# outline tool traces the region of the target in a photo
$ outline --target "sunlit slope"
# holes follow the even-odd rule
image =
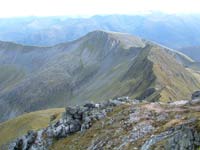
[[[64,110],[63,108],[54,108],[56,109],[51,109],[27,113],[16,118],[5,122],[0,124],[0,145],[7,144],[7,142],[8,142],[24,134],[28,131],[31,130],[35,130],[43,128],[47,126],[49,126],[48,125],[50,121],[50,117],[51,115],[55,115],[57,118],[57,119],[61,117],[61,113],[65,111]]]
[[[153,63],[153,69],[156,76],[156,88],[158,89],[162,89],[160,94],[161,96],[160,100],[167,101],[176,99],[180,100],[181,99],[190,99],[190,95],[193,91],[198,89],[200,86],[198,78],[185,69],[185,67],[179,63],[177,63],[177,59],[173,57],[173,56],[166,53],[165,49],[155,46],[156,47],[152,47],[149,57],[149,58]]]

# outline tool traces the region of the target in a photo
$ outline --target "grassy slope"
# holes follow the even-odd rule
[[[37,130],[45,127],[49,125],[48,124],[50,120],[50,116],[54,114],[57,114],[57,118],[60,118],[62,112],[64,112],[64,109],[62,108],[54,108],[56,109],[51,109],[39,111],[28,113],[16,118],[5,122],[0,124],[0,146],[3,144],[5,144],[11,140],[24,134],[29,130]]]
[[[134,98],[139,96],[148,88],[154,86],[154,82],[156,77],[152,70],[152,66],[153,66],[152,62],[147,59],[147,58],[149,54],[150,46],[148,46],[143,49],[131,65],[129,69],[125,74],[122,79],[122,81],[128,83],[128,86],[126,83],[126,88],[128,88],[128,90],[126,94],[129,95]]]
[[[193,76],[193,72],[190,72],[177,62],[174,57],[167,53],[160,47],[153,45],[151,45],[141,49],[139,54],[136,59],[129,59],[125,61],[121,61],[110,68],[102,74],[93,80],[91,80],[98,88],[88,87],[83,90],[85,90],[76,102],[80,104],[80,100],[95,100],[99,101],[108,99],[114,97],[128,95],[133,98],[140,96],[147,88],[151,87],[155,87],[159,89],[156,94],[155,92],[149,99],[151,100],[161,94],[161,101],[166,101],[170,99],[176,100],[179,99],[186,99],[190,93],[199,88],[200,82],[196,78],[200,77],[197,75]],[[41,128],[47,126],[49,119],[50,114],[57,112],[57,110],[48,110],[46,111],[41,111],[28,114],[24,115],[20,117],[4,123],[0,125],[0,135],[4,135],[0,137],[0,144],[4,143],[11,139],[24,133],[28,130]],[[82,66],[89,70],[83,70],[78,66],[74,73],[76,78],[81,81],[77,81],[81,83],[87,82],[92,85],[88,80],[92,79],[92,75],[90,78],[90,74],[91,70],[90,67]],[[93,53],[97,53],[91,45],[87,45],[82,47],[88,47]],[[66,64],[71,60],[68,57],[62,61],[61,65]],[[59,93],[56,93],[55,100],[60,100],[61,98]],[[77,100],[77,97],[75,97],[70,100]],[[81,62],[84,66],[84,58]],[[63,69],[59,67],[57,72],[58,74],[59,69]],[[57,75],[56,79],[60,79]],[[49,83],[48,86],[54,83]],[[62,109],[58,111],[60,112],[63,111]],[[101,48],[97,51],[100,52]],[[55,79],[54,82],[58,82]],[[81,52],[82,48],[79,49]],[[102,83],[100,87],[100,82]],[[89,76],[89,79],[86,77]],[[98,42],[95,44],[99,44]],[[105,83],[102,82],[106,81]]]
[[[197,71],[190,68],[187,68],[187,70],[193,74],[200,83],[200,71]]]
[[[200,88],[200,83],[197,77],[198,76],[195,76],[190,72],[185,69],[181,64],[177,63],[176,59],[167,53],[159,47],[156,46],[151,49],[151,52],[149,58],[152,62],[153,60],[153,69],[155,74],[157,78],[156,85],[157,88],[162,89],[161,94],[161,98],[159,98],[163,101],[167,101],[177,99],[175,100],[186,99],[190,99],[190,97],[191,93]]]
[[[0,65],[0,89],[2,88],[3,90],[1,92],[8,90],[9,88],[13,88],[11,87],[16,84],[25,77],[25,72],[21,69],[14,65]]]
[[[151,68],[152,68],[152,63],[147,59],[148,53],[148,47],[141,48],[137,50],[136,49],[136,53],[139,53],[136,58],[137,59],[133,59],[134,57],[135,56],[128,58],[128,57],[121,60],[120,60],[126,52],[128,54],[132,52],[134,50],[129,49],[125,49],[122,45],[122,48],[117,50],[120,51],[122,55],[115,58],[114,59],[115,64],[114,64],[107,70],[102,74],[98,74],[94,79],[90,79],[94,82],[89,82],[87,88],[82,91],[82,94],[80,91],[80,97],[74,97],[74,101],[81,98],[84,99],[94,101],[100,101],[114,97],[125,96],[127,95],[134,98],[138,96],[147,88],[153,84],[154,76],[153,76]],[[113,56],[111,57],[114,57],[114,53]],[[109,58],[112,59],[114,58]]]
[[[164,101],[171,99],[175,100],[184,98],[184,99],[188,98],[188,94],[199,87],[192,74],[187,71],[179,64],[175,60],[175,56],[171,57],[169,53],[162,52],[161,47],[149,42],[152,47],[156,50],[152,51],[152,59],[149,55],[150,47],[144,47],[146,43],[140,39],[126,34],[114,33],[109,33],[102,31],[95,31],[69,44],[62,44],[50,49],[43,49],[44,55],[48,58],[45,62],[41,61],[42,67],[38,70],[30,75],[26,76],[25,80],[15,86],[0,96],[4,103],[1,108],[0,112],[3,114],[0,119],[1,121],[10,118],[14,117],[23,113],[47,108],[62,107],[64,103],[71,104],[79,104],[89,100],[90,101],[100,101],[116,97],[128,95],[133,98],[140,96],[145,90],[151,87],[157,87],[159,90],[151,99],[159,96],[160,91],[162,92],[162,97]],[[35,54],[35,48],[32,52],[27,49],[25,62],[33,56],[36,57],[43,56],[43,52],[41,55],[41,49],[38,49],[37,54]],[[187,62],[187,58],[183,60]],[[29,64],[33,64],[31,60]],[[167,80],[169,76],[171,80]],[[3,75],[3,78],[8,75]],[[43,60],[43,57],[39,58]],[[36,66],[40,66],[38,63]],[[33,68],[31,66],[27,68]],[[138,51],[140,52],[138,56]],[[11,109],[13,113],[10,112]],[[161,90],[164,87],[165,89]]]
[[[138,140],[134,142],[128,142],[128,138],[127,143],[125,147],[122,148],[125,150],[131,150],[135,147],[140,147],[144,142],[147,139],[152,135],[155,135],[165,131],[171,127],[181,124],[187,120],[194,117],[198,118],[200,114],[196,108],[196,110],[191,107],[183,107],[178,108],[170,107],[165,104],[161,105],[157,103],[152,104],[146,103],[135,105],[124,105],[114,108],[114,111],[110,113],[105,119],[95,122],[91,128],[84,133],[79,132],[60,140],[54,142],[53,147],[52,145],[51,150],[85,150],[91,145],[95,143],[102,146],[101,148],[107,150],[115,148],[120,146],[122,142],[126,140],[124,137],[128,137],[135,129],[133,128],[138,124],[134,122],[127,126],[129,118],[129,114],[134,110],[140,110],[140,115],[141,117],[148,112],[152,115],[154,119],[148,119],[153,125],[156,129],[153,133],[149,134]],[[162,121],[157,121],[155,117],[159,115],[163,112],[164,114],[168,113],[169,118]],[[196,129],[200,129],[200,119],[195,123]],[[140,122],[149,122],[145,118],[138,121]],[[181,115],[181,118],[175,119],[177,115]]]
[[[150,97],[146,100],[152,100],[159,99],[162,101],[178,100],[185,99],[190,99],[191,93],[200,88],[200,81],[198,80],[199,76],[195,75],[187,70],[182,65],[177,62],[176,57],[170,53],[164,50],[164,48],[153,45],[150,44],[143,49],[141,51],[137,58],[131,62],[126,63],[125,60],[119,67],[114,70],[111,74],[115,74],[115,76],[108,82],[112,84],[107,84],[102,88],[101,88],[96,91],[92,92],[93,96],[93,99],[103,98],[105,99],[104,95],[107,95],[107,97],[115,97],[120,96],[127,95],[133,98],[140,96],[146,89],[153,87],[158,90]],[[106,74],[106,77],[109,77],[110,74]],[[182,60],[187,60],[182,56],[179,57],[183,57]],[[123,73],[119,72],[123,70]]]

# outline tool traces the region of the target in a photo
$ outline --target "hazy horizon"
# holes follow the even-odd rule
[[[66,0],[52,0],[50,1],[46,0],[40,1],[42,0],[20,0],[16,1],[8,0],[5,1],[1,0],[0,13],[0,18],[24,17],[33,16],[39,17],[58,16],[81,17],[89,17],[97,15],[109,15],[116,14],[123,15],[148,14],[154,12],[158,12],[170,14],[193,14],[200,13],[199,7],[200,5],[200,1],[194,0],[170,0],[166,1],[158,0],[117,0],[119,1],[113,0],[73,0],[74,1]]]

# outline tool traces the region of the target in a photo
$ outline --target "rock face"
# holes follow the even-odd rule
[[[200,91],[195,91],[192,95],[192,100],[199,98],[200,100]]]
[[[197,147],[196,146],[200,145],[200,138],[199,140],[200,135],[194,129],[187,126],[187,124],[192,123],[192,121],[191,121],[186,124],[184,124],[177,126],[157,135],[153,136],[142,145],[141,150],[147,150],[154,146],[155,147],[158,142],[163,141],[165,142],[164,147],[164,149],[169,150],[193,150]]]
[[[177,131],[175,130],[177,133],[172,136],[172,137],[167,139],[167,142],[165,146],[166,149],[172,149],[177,150],[184,149],[191,150],[196,149],[197,145],[200,145],[200,141],[198,133],[193,129],[188,127],[182,126],[181,129],[177,130]]]
[[[66,137],[73,133],[80,131],[85,131],[85,130],[90,128],[94,122],[101,119],[106,117],[107,113],[107,112],[111,112],[113,107],[129,102],[133,102],[127,97],[123,97],[115,100],[111,100],[98,104],[91,103],[87,103],[83,106],[70,107],[66,107],[66,111],[63,114],[61,119],[55,123],[51,124],[46,128],[38,131],[30,131],[25,135],[20,138],[17,139],[9,145],[9,150],[43,150],[48,149],[48,148],[52,143],[53,139],[58,139]]]
[[[136,100],[132,100],[127,97],[121,97],[115,99],[96,104],[94,103],[87,103],[82,106],[66,107],[65,111],[59,121],[50,124],[47,128],[36,131],[30,131],[25,135],[12,142],[9,146],[9,150],[46,150],[51,149],[56,150],[60,150],[64,149],[69,150],[108,150],[112,149],[117,150],[125,150],[134,149],[149,150],[153,149],[158,150],[195,150],[200,148],[200,135],[199,131],[200,127],[200,123],[199,119],[200,115],[200,101],[194,100],[190,101],[166,103],[158,103],[140,102]]]

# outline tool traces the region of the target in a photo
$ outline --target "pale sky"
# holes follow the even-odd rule
[[[145,13],[151,11],[160,11],[166,13],[200,13],[200,0],[0,0],[0,17],[8,17],[31,16],[86,16],[90,16],[98,14],[135,14],[143,12]]]

